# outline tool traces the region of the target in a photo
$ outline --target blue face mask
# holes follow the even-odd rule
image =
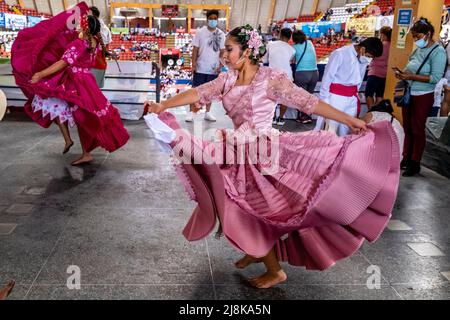
[[[217,28],[218,22],[217,20],[208,20],[208,26],[213,29]]]
[[[415,42],[416,46],[422,49],[426,47],[427,47],[428,43],[428,41],[427,41],[423,38],[421,39],[420,39]]]

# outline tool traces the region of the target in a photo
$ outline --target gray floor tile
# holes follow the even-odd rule
[[[33,300],[213,300],[214,298],[212,285],[106,285],[82,285],[80,289],[68,289],[67,286],[39,285],[32,288],[26,299]]]
[[[22,215],[31,214],[33,210],[34,206],[30,204],[23,204],[17,203],[12,205],[6,209],[6,213],[13,214],[17,214]]]
[[[34,187],[32,187],[25,190],[25,194],[32,195],[41,195],[45,194],[46,190],[46,188]]]
[[[408,246],[418,254],[418,255],[426,257],[440,256],[444,256],[445,255],[438,247],[431,243],[427,242],[423,243],[408,243]]]
[[[387,228],[392,231],[408,231],[413,229],[405,223],[399,220],[391,219],[388,224]]]
[[[408,300],[450,300],[450,283],[442,283],[431,286],[425,287],[406,285],[399,286],[397,285],[394,286],[395,290],[401,295],[403,299]]]
[[[444,271],[446,272],[441,272],[441,273],[450,283],[450,271]]]
[[[12,234],[17,226],[17,224],[14,224],[0,223],[0,235],[2,235],[3,236]]]
[[[110,209],[106,210],[93,208],[88,210],[78,211],[71,218],[63,235],[37,281],[37,284],[64,284],[69,276],[66,269],[73,264],[81,269],[82,282],[88,284],[212,284],[211,274],[204,241],[189,243],[183,238],[181,231],[186,221],[185,212],[169,211]]]
[[[276,286],[270,289],[261,290],[255,289],[243,284],[237,285],[220,285],[216,286],[217,295],[219,300],[241,300],[245,299],[254,300],[398,300],[402,298],[389,286],[383,286],[379,289],[369,289],[365,286],[353,285],[355,286],[341,285],[295,285],[289,284]]]

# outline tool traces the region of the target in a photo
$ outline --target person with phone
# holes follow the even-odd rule
[[[421,167],[420,163],[425,149],[426,141],[426,132],[425,134],[426,121],[432,109],[434,102],[434,93],[436,85],[443,77],[447,61],[445,49],[438,43],[433,40],[435,30],[433,25],[425,18],[420,18],[411,29],[411,33],[417,47],[412,54],[404,71],[394,68],[397,79],[408,81],[411,88],[411,102],[409,107],[402,108],[403,124],[405,132],[405,138],[403,155],[403,159],[401,163],[401,168],[405,170],[403,176],[410,177],[420,173]]]

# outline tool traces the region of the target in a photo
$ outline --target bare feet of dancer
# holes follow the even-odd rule
[[[65,147],[63,151],[63,155],[64,154],[68,153],[71,148],[74,144],[73,140],[72,142],[71,140],[68,144],[66,141]]]
[[[282,269],[280,265],[274,249],[272,249],[266,256],[262,258],[262,261],[268,270],[262,275],[258,277],[252,278],[248,280],[251,285],[256,288],[266,289],[281,283],[287,279],[287,275],[285,273]]]
[[[75,166],[91,162],[93,159],[92,155],[89,153],[84,153],[79,159],[73,162],[72,163],[73,166]]]
[[[262,260],[261,258],[255,258],[249,255],[245,255],[244,257],[239,260],[235,263],[236,268],[240,269],[244,269],[245,268],[251,264],[255,263],[259,263],[263,261]]]
[[[13,280],[12,280],[8,282],[6,286],[0,289],[0,300],[4,300],[9,296],[13,289],[15,285],[15,281]]]
[[[249,283],[254,287],[264,289],[270,288],[285,281],[287,278],[287,276],[283,270],[279,270],[278,272],[273,273],[268,271],[264,274],[258,277],[249,279]]]

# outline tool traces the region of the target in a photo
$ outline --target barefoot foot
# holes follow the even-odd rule
[[[93,162],[93,157],[89,154],[87,155],[83,155],[77,160],[73,162],[72,163],[73,166],[75,166],[91,162],[92,160]]]
[[[65,149],[64,147],[63,154],[64,154],[68,153],[71,148],[74,144],[74,142],[72,141],[70,142],[65,144]]]
[[[253,257],[249,255],[245,255],[242,259],[238,260],[235,264],[236,268],[240,269],[244,269],[245,268],[251,264],[255,263],[259,263],[262,262],[262,259],[258,259]]]
[[[283,270],[280,270],[279,272],[273,273],[266,272],[266,273],[260,276],[255,278],[249,279],[249,283],[254,287],[257,288],[266,289],[281,283],[285,281],[287,278],[287,276]]]

